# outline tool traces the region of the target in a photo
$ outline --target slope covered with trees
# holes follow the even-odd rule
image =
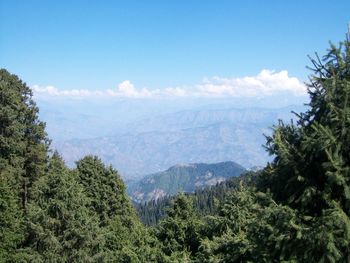
[[[280,121],[268,138],[266,148],[275,159],[260,172],[250,175],[251,180],[236,182],[227,190],[224,184],[204,190],[206,194],[188,195],[181,194],[171,200],[165,216],[153,227],[147,227],[142,224],[125,192],[125,186],[116,170],[103,164],[98,157],[88,156],[78,161],[75,169],[68,169],[59,154],[50,152],[44,124],[37,117],[38,109],[33,101],[30,89],[17,77],[3,69],[0,73],[0,262],[350,262],[350,104],[350,42],[347,38],[339,47],[332,46],[323,58],[312,59],[313,71],[309,85],[310,103],[307,111],[298,115],[298,122],[286,124]]]
[[[255,184],[256,179],[260,172],[247,172],[239,176],[234,176],[216,185],[197,189],[192,193],[182,193],[191,200],[193,207],[198,214],[202,216],[215,215],[218,211],[220,203],[224,202],[227,197],[235,190],[239,189],[241,183],[247,186],[251,186]],[[146,225],[152,226],[157,224],[160,220],[166,216],[168,210],[172,205],[177,196],[165,196],[165,197],[142,203],[135,203],[135,206],[139,214],[141,221]]]
[[[175,165],[164,171],[148,175],[140,180],[128,185],[128,192],[132,199],[137,202],[143,202],[158,199],[167,196],[173,196],[180,192],[193,192],[198,188],[205,188],[203,187],[214,185],[223,181],[230,177],[239,175],[246,171],[245,168],[234,162],[229,161],[210,164],[203,163],[181,164]]]

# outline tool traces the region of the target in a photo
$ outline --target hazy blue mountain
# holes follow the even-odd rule
[[[269,127],[279,119],[289,120],[292,116],[291,111],[293,107],[285,107],[283,108],[274,109],[258,108],[246,108],[242,109],[236,108],[214,109],[186,110],[168,114],[159,115],[151,118],[147,118],[131,124],[127,126],[127,129],[135,133],[155,131],[172,131],[181,129],[185,129],[197,127],[203,127],[214,124],[223,123],[234,123],[242,125],[244,124],[255,125],[267,124]]]
[[[39,101],[40,113],[40,118],[44,120],[47,124],[47,130],[50,137],[56,142],[73,139],[84,139],[93,138],[121,133],[129,131],[128,124],[133,123],[150,116],[154,116],[159,114],[159,112],[170,113],[178,111],[178,107],[183,108],[191,107],[193,105],[174,105],[160,101],[156,103],[152,101],[141,101],[137,100],[133,101],[127,100],[105,100],[101,101],[72,99],[62,100],[43,101]]]
[[[246,171],[244,167],[234,162],[227,161],[229,162],[225,162],[210,164],[201,163],[185,164],[179,164],[171,167],[165,171],[160,172],[148,175],[142,179],[129,185],[128,190],[129,195],[135,202],[142,202],[151,200],[155,200],[162,197],[170,195],[176,195],[179,191],[188,192],[192,192],[197,188],[202,188],[207,186],[211,186],[226,180],[227,178],[240,175]]]
[[[192,119],[187,115],[192,111],[195,115],[197,111],[222,110],[228,110],[234,108],[241,108],[248,109],[256,107],[275,110],[282,108],[293,103],[296,105],[302,105],[303,99],[290,101],[270,97],[261,99],[257,98],[230,98],[210,99],[202,98],[152,99],[133,100],[127,99],[77,99],[69,99],[59,98],[37,101],[40,109],[40,118],[47,123],[47,130],[50,137],[55,143],[73,139],[88,139],[106,136],[111,136],[122,133],[134,132],[135,126],[139,131],[146,130],[157,130],[151,126],[157,124],[156,128],[167,129],[168,124],[172,122],[176,122],[176,119],[168,120],[166,124],[162,125],[158,123],[159,115],[163,115],[162,119],[170,114],[178,115],[179,112],[187,111],[179,124],[183,124],[186,118]],[[144,122],[153,120],[152,125],[142,125]],[[180,128],[190,128],[193,127],[190,123]],[[201,117],[199,119],[205,120],[205,118]]]
[[[263,134],[271,133],[269,127],[276,123],[278,119],[288,120],[292,118],[291,110],[296,107],[288,107],[279,109],[265,109],[261,108],[239,109],[232,108],[222,109],[211,109],[189,110],[165,114],[141,120],[125,125],[123,130],[116,130],[115,135],[86,139],[74,139],[60,142],[54,141],[53,146],[57,148],[69,165],[73,166],[75,161],[87,154],[94,154],[100,156],[106,162],[111,164],[119,170],[125,179],[138,178],[146,174],[157,172],[166,169],[175,163],[197,163],[201,162],[208,163],[234,160],[248,168],[254,166],[264,166],[269,159],[268,155],[261,146],[266,142]]]

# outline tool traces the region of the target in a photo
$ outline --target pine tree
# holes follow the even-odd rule
[[[35,202],[29,203],[28,215],[29,219],[28,227],[30,239],[30,243],[27,248],[22,251],[24,255],[26,252],[25,260],[38,262],[95,262],[99,259],[103,259],[103,254],[99,247],[103,246],[104,240],[99,230],[97,217],[86,208],[91,202],[84,193],[83,188],[77,181],[77,180],[64,164],[64,163],[56,151],[49,161],[47,176],[42,177],[34,184]]]
[[[109,221],[119,214],[125,216],[132,213],[133,209],[125,191],[125,186],[118,173],[110,166],[105,166],[99,158],[95,156],[87,156],[77,162],[77,166],[76,170],[78,178],[83,186],[88,197],[92,200],[91,205],[91,209],[97,213],[100,219],[100,225],[103,226],[108,225]]]
[[[12,174],[15,178],[8,178],[18,190],[21,198],[21,206],[25,210],[31,195],[31,187],[34,181],[44,173],[47,157],[47,152],[49,141],[45,132],[45,124],[38,119],[38,109],[32,98],[32,90],[16,76],[11,74],[4,69],[0,69],[0,74],[0,163],[2,171],[9,168],[5,166],[10,166],[17,171]]]
[[[95,213],[99,219],[99,225],[103,234],[105,242],[103,248],[106,262],[159,262],[159,258],[162,256],[160,252],[157,248],[157,241],[140,222],[138,218],[135,210],[126,194],[125,186],[118,173],[110,166],[105,166],[99,158],[92,156],[87,156],[77,162],[77,167],[75,171],[80,183],[83,185],[85,194],[90,198],[91,202],[88,206],[89,210]]]
[[[28,212],[28,203],[32,201],[33,191],[32,186],[40,177],[44,175],[47,159],[47,151],[49,143],[45,131],[45,124],[38,119],[38,109],[32,99],[32,93],[29,87],[16,76],[11,74],[3,68],[0,71],[0,176],[3,193],[9,193],[7,189],[11,192],[9,196],[3,196],[3,205],[9,207],[5,209],[10,213],[10,207],[13,209],[20,209],[23,211],[11,211],[15,216],[13,224],[21,226],[22,233],[19,235],[24,237],[23,243],[17,246],[25,246],[30,241],[26,235],[28,231],[23,227],[26,221],[26,217]],[[18,234],[14,234],[14,240],[20,240],[15,237]]]
[[[270,189],[277,201],[290,206],[298,211],[301,222],[304,226],[299,243],[301,247],[295,242],[290,244],[298,254],[298,258],[310,258],[320,262],[343,262],[350,261],[350,159],[350,106],[349,102],[350,92],[350,42],[348,38],[338,47],[331,45],[327,55],[321,59],[317,56],[312,60],[313,66],[313,74],[310,78],[309,89],[310,98],[309,109],[306,113],[299,114],[299,119],[296,125],[292,123],[287,125],[281,122],[275,127],[274,134],[268,138],[267,147],[270,153],[275,156],[274,162],[266,168],[260,184],[261,189]]]
[[[202,227],[202,222],[201,220],[194,210],[192,200],[181,193],[175,199],[171,208],[167,211],[167,215],[159,224],[156,231],[157,236],[162,245],[162,248],[165,254],[170,257],[170,259],[181,256],[182,260],[187,261],[197,253],[199,247]]]

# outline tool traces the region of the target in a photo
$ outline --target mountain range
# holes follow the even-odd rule
[[[297,110],[296,107],[285,107],[278,109],[252,108],[247,109],[227,108],[217,109],[207,108],[195,110],[185,110],[177,112],[161,114],[148,118],[143,118],[124,125],[122,129],[116,129],[114,134],[92,138],[83,138],[64,140],[54,140],[53,145],[62,155],[69,166],[74,166],[74,162],[86,155],[91,154],[100,156],[104,162],[111,164],[119,171],[124,179],[138,179],[147,174],[163,171],[175,163],[212,163],[233,160],[247,168],[254,166],[264,166],[270,158],[262,146],[265,142],[264,134],[268,134],[272,131],[268,128],[276,123],[278,119],[287,120],[293,119],[292,109]]]

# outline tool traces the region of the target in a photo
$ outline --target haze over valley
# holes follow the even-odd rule
[[[79,112],[73,107],[68,106],[60,112],[51,105],[44,106],[40,112],[42,118],[47,124],[48,132],[52,139],[52,147],[59,151],[69,166],[74,167],[74,162],[89,154],[100,156],[103,161],[116,167],[124,179],[137,179],[147,174],[162,171],[175,164],[203,162],[207,163],[229,161],[234,161],[248,168],[256,166],[262,167],[271,159],[262,146],[266,141],[264,135],[270,134],[270,129],[279,119],[289,122],[294,116],[291,111],[301,112],[305,107],[301,104],[281,107],[276,103],[270,109],[265,101],[256,102],[250,100],[251,107],[247,102],[245,108],[237,102],[226,99],[207,101],[195,104],[191,100],[185,101],[178,100],[167,102],[165,106],[163,101],[111,101],[106,105],[101,104],[92,111],[83,102],[77,103],[85,107],[86,112]]]

